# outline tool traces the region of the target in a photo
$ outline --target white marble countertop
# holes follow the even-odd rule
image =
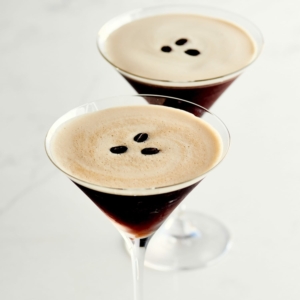
[[[84,0],[26,0],[0,1],[0,92],[1,100],[0,123],[1,144],[0,153],[0,300],[52,300],[133,299],[130,263],[119,234],[98,209],[61,174],[51,164],[45,154],[43,142],[47,130],[60,115],[79,104],[108,96],[134,93],[133,89],[99,56],[96,46],[96,35],[101,25],[115,15],[135,8],[164,3],[179,3],[183,1],[146,0]],[[243,15],[253,21],[262,31],[266,41],[263,53],[256,63],[231,86],[212,109],[229,127],[232,137],[232,146],[226,160],[187,199],[188,208],[211,215],[225,223],[232,233],[232,249],[217,263],[202,269],[180,272],[160,272],[147,269],[145,273],[145,300],[155,299],[256,300],[266,299],[279,300],[298,300],[300,296],[300,191],[299,187],[300,171],[300,116],[300,37],[299,0],[255,0],[249,1],[227,0],[203,0],[201,4],[222,8]]]

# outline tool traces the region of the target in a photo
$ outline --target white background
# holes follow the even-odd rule
[[[104,0],[47,0],[0,0],[0,136],[0,300],[57,300],[133,299],[129,256],[125,253],[120,235],[99,210],[66,178],[55,169],[44,154],[43,142],[47,130],[56,119],[70,109],[80,104],[109,96],[135,93],[123,78],[99,55],[96,45],[96,35],[102,24],[114,16],[135,8],[184,1]],[[226,159],[186,200],[189,209],[200,211],[215,217],[227,225],[232,235],[232,249],[217,263],[205,268],[192,271],[164,273],[147,269],[145,273],[145,300],[155,299],[256,300],[264,299],[281,300],[300,300],[300,193],[299,189],[300,169],[299,113],[300,107],[300,3],[296,0],[211,0],[189,2],[222,8],[245,16],[260,28],[265,38],[265,48],[259,59],[229,88],[212,109],[228,126],[232,136],[232,146]]]

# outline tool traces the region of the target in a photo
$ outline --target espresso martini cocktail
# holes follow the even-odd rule
[[[98,36],[98,47],[104,58],[122,74],[138,93],[145,94],[167,95],[180,98],[194,102],[204,107],[209,108],[235,79],[257,58],[261,50],[263,41],[259,31],[252,23],[234,14],[215,9],[196,6],[173,6],[167,7],[163,6],[138,10],[115,18],[105,24],[100,30]]]
[[[51,142],[51,154],[56,164],[63,170],[74,178],[78,178],[93,185],[101,186],[120,190],[113,194],[106,193],[104,189],[92,189],[89,185],[77,184],[113,221],[121,229],[133,237],[146,237],[152,234],[194,185],[187,184],[189,188],[177,189],[171,193],[157,195],[155,188],[172,186],[192,180],[204,174],[217,164],[221,156],[222,150],[221,139],[216,131],[205,122],[191,114],[167,107],[155,105],[151,106],[133,106],[112,108],[91,113],[73,119],[56,130]],[[132,194],[121,190],[137,190]]]
[[[98,47],[101,54],[130,84],[139,94],[146,94],[165,95],[184,99],[198,104],[206,108],[210,108],[220,96],[244,70],[254,62],[261,52],[263,44],[263,38],[256,26],[242,17],[233,13],[213,8],[190,5],[172,5],[139,9],[116,17],[107,22],[100,30],[98,34]],[[179,208],[177,216],[173,215],[165,226],[154,236],[149,247],[146,258],[147,266],[161,270],[187,269],[204,266],[219,257],[227,251],[230,239],[228,230],[219,222],[213,218],[192,212],[188,213]],[[186,109],[184,102],[178,104],[182,109]]]
[[[229,134],[223,123],[215,116],[199,106],[192,103],[186,102],[187,106],[194,107],[190,111],[196,112],[195,114],[175,108],[181,100],[157,96],[148,95],[147,99],[151,99],[153,103],[167,103],[163,105],[153,105],[146,102],[143,96],[133,96],[112,98],[106,99],[80,106],[61,117],[51,128],[46,139],[46,151],[52,162],[63,172],[101,209],[117,228],[124,238],[131,251],[133,265],[135,300],[141,300],[141,279],[144,253],[149,240],[154,233],[176,207],[188,194],[226,155],[229,145]],[[201,118],[197,117],[201,113]]]

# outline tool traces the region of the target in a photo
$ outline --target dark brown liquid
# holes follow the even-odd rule
[[[103,192],[96,191],[75,183],[105,214],[119,224],[125,227],[125,230],[136,237],[144,237],[148,236],[158,229],[158,228],[178,205],[198,183],[192,185],[188,187],[172,192],[162,194],[145,196],[126,196],[103,193]]]
[[[153,85],[138,81],[132,79],[125,76],[124,77],[139,94],[145,94],[160,95],[174,97],[178,98],[192,102],[209,109],[221,95],[230,85],[236,78],[231,79],[224,82],[212,85],[195,87],[174,87]]]

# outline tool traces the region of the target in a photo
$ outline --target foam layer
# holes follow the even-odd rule
[[[91,113],[71,119],[59,127],[52,137],[50,150],[53,161],[63,170],[70,175],[84,181],[106,187],[135,189],[168,186],[194,179],[209,170],[219,161],[222,150],[221,140],[217,132],[202,120],[184,111],[160,106],[129,106],[131,107],[114,108]],[[129,149],[125,153],[119,154],[112,153],[110,149],[117,146],[125,146]],[[156,148],[160,150],[156,155],[144,155],[140,152],[145,148]],[[133,138],[139,133],[147,133],[149,138],[145,141],[138,143]]]
[[[171,14],[144,18],[130,22],[118,28],[109,35],[105,43],[104,54],[108,60],[121,69],[130,73],[146,78],[159,80],[178,81],[182,82],[214,78],[233,73],[245,67],[254,59],[256,50],[253,40],[244,30],[231,23],[222,20],[199,15],[177,14]],[[188,41],[181,46],[175,43],[181,39],[185,39]],[[196,55],[196,51],[200,51],[200,55]]]

